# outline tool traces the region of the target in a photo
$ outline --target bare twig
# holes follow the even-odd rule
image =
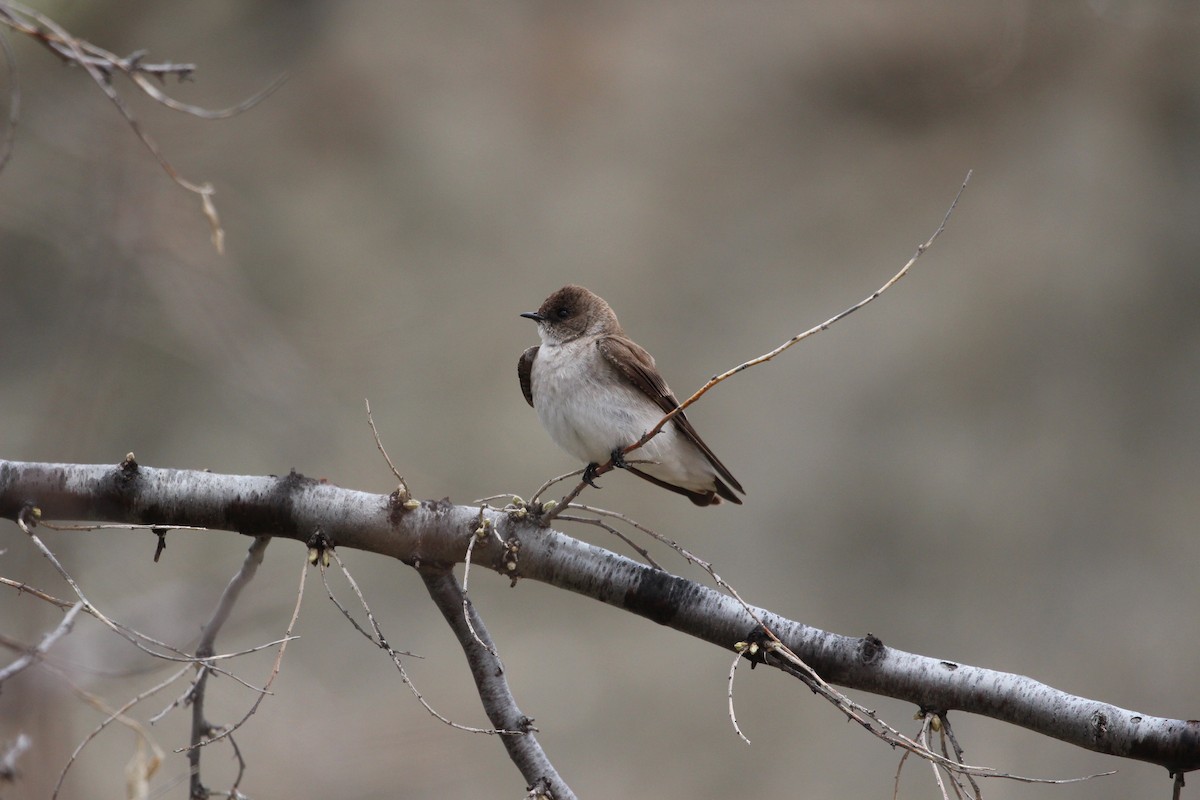
[[[727,686],[728,712],[731,723],[738,737],[748,746],[751,742],[742,731],[737,721],[733,698],[734,682],[736,671],[739,664],[743,659],[740,652],[735,657],[729,672]]]
[[[945,750],[945,741],[948,739],[954,752],[954,759],[959,763],[965,763],[964,752],[958,742],[946,712],[939,712],[939,717],[941,730],[940,732],[943,739],[943,755],[948,755]],[[981,800],[982,794],[981,789],[973,775],[967,774],[965,776],[971,787],[974,799]]]
[[[536,505],[539,499],[544,492],[552,486],[566,479],[582,474],[585,469],[582,468],[557,476],[546,481],[534,494],[530,502],[531,505]]]
[[[136,135],[177,185],[200,197],[204,214],[209,223],[213,245],[218,252],[223,252],[224,231],[212,198],[216,191],[210,183],[196,184],[184,178],[167,159],[156,143],[142,127],[129,106],[113,84],[112,77],[117,72],[125,74],[145,93],[154,100],[171,109],[207,119],[227,118],[247,110],[263,100],[281,86],[285,78],[278,78],[265,89],[242,102],[227,109],[209,110],[176,101],[151,82],[148,75],[160,80],[171,74],[181,80],[190,78],[195,69],[193,64],[152,64],[144,61],[144,50],[122,58],[73,35],[44,14],[14,2],[5,2],[0,5],[0,23],[43,44],[59,57],[84,68],[97,85],[117,108]],[[10,110],[10,130],[13,116]]]
[[[148,524],[123,524],[109,523],[75,524],[63,525],[39,520],[39,525],[48,529],[60,532],[88,532],[100,530],[149,530],[153,532],[160,531],[168,532],[174,530],[208,531],[212,529],[200,526]]]
[[[31,595],[60,608],[66,610],[73,606],[72,602],[60,599],[27,584],[4,577],[0,577],[0,585],[5,585],[17,589],[19,593]],[[91,608],[85,604],[82,609],[87,613],[92,614]]]
[[[626,454],[640,447],[659,432],[672,419],[698,400],[713,387],[736,374],[772,359],[806,338],[829,329],[837,322],[874,301],[906,275],[910,269],[942,233],[970,180],[972,172],[968,171],[956,195],[938,227],[925,242],[921,244],[903,267],[883,285],[869,296],[825,321],[793,337],[771,351],[741,364],[712,378],[677,407],[663,416],[658,423],[637,442],[625,448]]]
[[[399,486],[398,490],[400,494],[399,499],[402,503],[411,500],[411,492],[405,479],[399,472],[390,458],[383,445],[381,439],[374,422],[369,402],[369,400],[365,400],[367,419],[377,448],[383,456],[389,467],[394,477],[397,479]]]
[[[6,667],[0,670],[0,685],[9,678],[27,668],[36,661],[41,659],[53,644],[72,629],[76,617],[83,606],[83,601],[74,604],[68,611],[58,626],[53,630],[46,634],[38,645],[27,653],[18,658]]]
[[[500,664],[500,659],[493,646],[481,638],[473,627],[471,605],[468,588],[470,570],[472,562],[472,554],[477,542],[488,539],[490,534],[502,543],[502,541],[484,514],[485,505],[481,505],[480,510],[479,524],[469,539],[464,560],[464,573],[461,587],[463,619],[476,642],[487,649]]]
[[[189,751],[189,761],[193,763],[193,789],[198,785],[198,770],[199,758],[191,755],[201,748],[228,737],[246,723],[257,710],[266,696],[272,694],[270,688],[279,673],[288,642],[294,638],[293,633],[302,603],[307,573],[307,559],[302,568],[293,612],[279,646],[269,677],[250,708],[238,721],[217,731],[204,719],[202,711],[193,714],[192,742],[188,747],[176,748],[175,753]],[[231,581],[226,593],[238,582],[238,588],[233,591],[233,596],[228,605],[231,607],[242,587],[253,577],[270,537],[257,536],[248,553],[242,569]],[[196,684],[203,695],[202,681],[206,681],[208,671],[212,669],[210,665],[203,664]],[[226,605],[224,594],[213,617],[219,628],[224,619],[220,617],[222,607]],[[243,572],[247,572],[248,576],[242,580]],[[196,703],[195,692],[191,702]]]
[[[416,658],[420,659],[423,656],[407,651],[391,651],[385,640],[381,645],[380,640],[373,634],[365,629],[353,616],[350,612],[337,598],[328,582],[328,574],[326,569],[322,569],[320,573],[324,587],[329,598],[343,615],[358,632],[374,644],[399,656]],[[374,617],[368,607],[366,611],[369,619]],[[340,564],[345,575],[349,576],[344,564]]]
[[[77,583],[45,543],[34,533],[33,529],[40,521],[40,510],[28,504],[20,510],[17,519],[18,525],[34,545],[51,564],[72,589],[83,604],[85,610],[108,627],[145,652],[153,656],[170,660],[179,660],[192,661],[193,659],[167,644],[133,630],[110,619],[88,600]],[[143,642],[149,643],[175,655],[167,655],[156,651],[146,646]]]
[[[210,666],[202,661],[214,654],[216,637],[231,613],[244,587],[252,581],[263,560],[266,549],[270,542],[270,537],[260,536],[254,539],[239,570],[226,586],[211,617],[204,627],[201,637],[196,649],[196,657],[201,660],[197,667],[198,673],[190,693],[192,708],[191,746],[188,752],[192,797],[201,797],[204,793],[200,770],[201,746],[212,733],[213,727],[204,716],[207,683]],[[253,708],[257,707],[264,694],[259,694]],[[286,646],[286,642],[281,645],[281,651]]]
[[[37,41],[68,63],[88,63],[110,75],[117,71],[130,74],[142,73],[152,75],[161,80],[171,75],[182,81],[190,78],[197,68],[194,64],[155,64],[144,61],[145,51],[138,51],[125,58],[121,58],[88,42],[63,33],[40,13],[16,3],[6,1],[0,4],[0,23]],[[72,42],[83,54],[82,58],[72,47]]]
[[[175,682],[185,674],[190,667],[184,666],[166,679],[144,691],[128,701],[118,709],[112,709],[97,696],[78,686],[61,672],[57,672],[71,687],[73,691],[87,702],[109,715],[78,744],[60,773],[51,796],[52,800],[57,797],[69,770],[85,747],[109,725],[116,722],[133,730],[138,737],[148,743],[158,759],[161,760],[162,751],[153,741],[144,727],[137,721],[124,715],[134,706]]]
[[[557,518],[563,521],[571,521],[596,526],[619,538],[637,552],[648,564],[657,569],[664,568],[650,555],[648,551],[637,544],[615,527],[596,519],[571,515],[561,515]],[[592,511],[591,507],[583,506],[579,504],[572,504],[572,508],[578,506]]]
[[[183,103],[166,94],[145,76],[150,72],[144,69],[133,69],[129,71],[130,78],[151,98],[170,109],[202,119],[210,120],[227,119],[249,110],[270,96],[287,82],[287,75],[281,75],[274,79],[268,86],[235,105],[220,109],[208,109],[195,105]]]
[[[81,611],[105,623],[136,645],[138,639],[169,649],[171,653],[160,653],[144,647],[138,648],[157,659],[195,665],[197,659],[118,622],[109,619],[98,612],[85,600],[81,600]],[[65,610],[70,609],[73,604],[69,601],[63,600],[27,584],[0,576],[0,584],[12,587],[24,594],[28,594]],[[214,662],[230,660],[278,645],[285,640],[281,639],[258,644],[242,650],[212,655],[205,662]],[[232,673],[225,670],[209,666],[213,671],[226,675],[248,688],[260,691]],[[117,529],[134,529],[145,526],[117,525]],[[189,526],[177,526],[184,529]],[[127,675],[127,671],[119,674]]]
[[[917,740],[927,751],[932,751],[928,739],[928,735],[931,722],[936,715],[927,713],[922,715],[921,726]],[[943,800],[949,800],[949,798],[939,765],[931,762],[930,764],[933,774],[934,780],[938,787],[942,796]]]
[[[394,649],[388,642],[356,582],[343,563],[335,550],[330,550],[331,555],[338,565],[357,596],[375,633],[370,637],[355,621],[354,625],[379,647],[389,654],[401,677],[402,681],[422,706],[432,716],[450,727],[470,733],[495,734],[512,734],[518,732],[512,731],[471,727],[453,721],[436,710],[426,699],[412,681],[403,665],[401,657],[408,654]],[[336,600],[326,584],[330,596],[347,617],[353,621],[349,614]],[[322,576],[325,568],[322,564]]]

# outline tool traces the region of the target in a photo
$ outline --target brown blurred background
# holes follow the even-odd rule
[[[381,435],[418,496],[464,502],[503,491],[529,495],[546,478],[577,466],[551,443],[517,389],[515,360],[537,335],[519,316],[565,282],[580,282],[607,298],[680,395],[856,301],[890,277],[937,225],[968,169],[976,173],[943,238],[889,295],[831,330],[713,390],[689,415],[748,490],[746,506],[702,509],[620,474],[585,500],[623,511],[705,555],[749,600],[813,625],[853,636],[873,632],[893,647],[1029,675],[1063,689],[1155,715],[1197,717],[1200,473],[1200,10],[1177,2],[820,3],[171,3],[42,3],[41,8],[75,33],[112,51],[199,64],[195,83],[167,87],[187,103],[230,106],[286,71],[290,81],[262,105],[232,121],[200,122],[154,106],[118,80],[147,128],[186,178],[213,182],[228,237],[225,257],[215,254],[197,201],[171,183],[86,75],[11,34],[23,95],[15,155],[0,179],[0,454],[9,459],[116,463],[130,450],[146,465],[257,474],[297,471],[379,493],[395,488],[366,428],[362,399],[370,398]],[[610,608],[526,581],[514,589],[480,570],[471,583],[521,704],[563,775],[583,798],[888,797],[898,757],[790,680],[766,670],[739,672],[736,706],[751,747],[738,741],[725,714],[729,655]],[[495,739],[449,730],[418,707],[383,654],[354,633],[312,581],[276,690],[237,737],[249,767],[241,788],[254,797],[520,797],[524,786]],[[157,566],[149,534],[45,534],[94,601],[120,621],[184,644],[195,636],[249,543],[234,534],[175,533]],[[343,552],[393,644],[426,657],[410,664],[413,680],[439,710],[466,724],[486,724],[456,644],[411,570],[381,558]],[[1023,774],[1063,778],[1118,768],[1118,776],[1059,788],[990,782],[988,798],[1120,798],[1169,792],[1162,769],[1104,758],[1003,725],[959,716],[969,761]],[[55,678],[35,668],[0,694],[0,740],[24,730],[35,739],[14,798],[44,798],[75,744],[103,718]],[[73,680],[117,705],[168,674],[89,620],[52,652]],[[279,540],[219,643],[227,651],[280,636],[293,604],[304,548]],[[120,797],[133,736],[114,727],[85,750],[62,797]],[[68,591],[10,523],[0,524],[0,572],[66,597]],[[1,632],[32,644],[59,614],[10,591],[0,593]],[[228,679],[210,683],[210,719],[234,721],[253,699]],[[171,754],[154,782],[162,797],[186,797],[186,759]],[[226,789],[235,765],[226,747],[211,748],[204,763],[209,786]],[[168,751],[186,741],[187,711],[176,711],[152,730]],[[934,797],[928,768],[910,763],[901,797]],[[895,725],[915,731],[911,706],[863,696]],[[144,703],[143,720],[181,693],[180,685]],[[255,682],[269,674],[268,655],[238,671]],[[626,553],[622,544],[586,527],[570,532]],[[699,580],[700,572],[663,553],[668,568]]]

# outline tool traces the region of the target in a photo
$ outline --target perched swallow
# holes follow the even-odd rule
[[[566,452],[588,464],[583,478],[591,483],[597,466],[613,457],[617,465],[658,486],[686,496],[698,506],[718,504],[722,498],[738,505],[743,502],[734,492],[745,493],[741,485],[704,442],[682,411],[634,454],[653,463],[625,464],[619,452],[640,438],[679,404],[658,370],[651,355],[625,335],[612,309],[603,299],[583,287],[568,285],[549,296],[537,311],[520,314],[537,322],[541,345],[526,349],[518,363],[518,375],[523,394],[552,438]]]

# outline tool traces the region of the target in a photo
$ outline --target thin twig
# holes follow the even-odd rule
[[[198,659],[171,646],[102,615],[85,600],[81,598],[82,607],[81,611],[101,621],[146,653],[157,659],[192,665],[198,663]],[[73,604],[22,582],[0,576],[0,585],[5,585],[17,589],[20,593],[30,595],[65,610],[70,609]],[[227,653],[215,654],[204,660],[210,662],[230,660],[260,651],[280,644],[283,639],[263,643],[237,651]],[[230,677],[243,685],[256,691],[260,690],[228,671],[210,667],[214,671]],[[137,644],[139,639],[170,650],[170,654],[157,652]],[[123,671],[118,675],[129,675],[130,671]]]
[[[169,108],[201,119],[210,120],[228,119],[245,112],[262,102],[285,84],[289,78],[286,74],[278,76],[268,86],[235,105],[221,109],[208,109],[195,105],[183,103],[166,94],[145,76],[148,70],[134,69],[129,72],[130,78],[152,99]]]
[[[922,715],[922,724],[918,735],[917,740],[925,749],[932,752],[928,739],[928,734],[930,725],[933,715],[927,713]],[[932,770],[935,782],[940,790],[943,800],[949,800],[948,793],[938,764],[930,762],[930,767]]]
[[[30,541],[51,564],[84,605],[84,610],[147,654],[161,659],[194,662],[194,658],[165,643],[122,625],[109,618],[87,599],[79,585],[61,563],[50,549],[32,529],[39,523],[40,511],[32,505],[27,505],[18,512],[17,519],[18,525]],[[158,652],[146,646],[143,641],[164,650],[173,655]]]
[[[407,483],[395,466],[383,445],[381,439],[374,422],[369,402],[369,399],[365,399],[367,418],[376,446],[385,459],[392,473],[399,483],[400,490],[403,496],[400,501],[407,501],[412,497]]]
[[[490,643],[483,640],[475,630],[472,623],[471,602],[469,596],[469,576],[473,551],[477,542],[488,537],[489,531],[503,546],[503,541],[495,531],[489,520],[484,516],[485,505],[481,505],[479,523],[469,540],[464,560],[464,572],[461,586],[463,619],[477,643],[487,649],[499,663],[500,661],[498,654]]]
[[[636,544],[633,540],[626,536],[616,528],[598,519],[562,514],[557,517],[562,521],[572,521],[599,527],[620,539],[637,552],[652,567],[662,570],[662,566],[651,556],[647,550]],[[580,504],[573,504],[572,506],[586,509],[590,511],[594,509]]]
[[[365,629],[353,616],[350,612],[337,598],[328,582],[328,573],[326,569],[322,569],[320,573],[324,587],[329,598],[343,615],[358,632],[377,646],[401,656],[420,659],[424,657],[408,651],[392,651],[386,641],[381,643],[375,635]],[[372,613],[367,609],[368,618]],[[344,573],[346,571],[344,565],[342,565]]]
[[[369,637],[375,644],[388,653],[401,676],[402,681],[418,701],[432,716],[450,727],[467,732],[494,735],[520,733],[515,731],[479,728],[463,725],[444,716],[431,705],[413,683],[402,663],[401,656],[406,654],[396,650],[389,644],[356,582],[338,555],[336,549],[329,552],[340,568],[359,600],[375,633],[375,637]]]
[[[191,745],[188,754],[191,797],[204,797],[204,791],[200,772],[201,746],[213,731],[213,726],[206,718],[204,713],[207,683],[210,666],[203,661],[215,652],[215,642],[218,634],[231,613],[242,591],[253,579],[264,558],[265,551],[270,542],[270,537],[257,536],[251,544],[240,568],[224,589],[209,620],[205,625],[196,648],[196,657],[201,660],[189,697],[192,707]],[[259,694],[254,706],[255,709],[265,694]]]
[[[174,752],[194,751],[228,737],[242,726],[257,710],[266,696],[272,694],[270,688],[279,673],[288,642],[295,638],[292,633],[298,619],[304,592],[308,563],[306,559],[303,563],[293,612],[279,646],[270,674],[262,689],[249,709],[233,726],[226,726],[219,732],[214,733],[211,729],[201,732],[201,740],[197,741],[195,726],[193,730],[193,741],[188,747],[178,748]],[[269,540],[269,537],[256,537],[256,545],[259,540]],[[247,562],[252,558],[248,553]],[[198,766],[198,757],[195,762]]]
[[[64,610],[71,608],[73,604],[72,602],[60,599],[43,591],[22,582],[0,576],[0,585],[5,585],[16,589],[23,594],[28,594],[58,607]],[[91,608],[85,604],[82,609],[87,613],[92,614]]]
[[[549,488],[555,484],[572,477],[582,474],[584,470],[581,468],[550,479],[545,482],[534,494],[529,504],[536,506],[539,497]]]
[[[730,669],[727,686],[728,712],[731,723],[736,733],[745,744],[750,745],[751,741],[745,735],[742,731],[738,723],[735,711],[733,693],[735,676],[738,665],[743,660],[740,652],[735,657]]]
[[[948,739],[954,752],[954,759],[959,763],[965,763],[964,752],[958,742],[948,716],[945,712],[940,712],[941,734],[944,740]],[[973,775],[968,773],[965,776],[971,787],[975,800],[981,800],[982,796],[981,788],[976,781]],[[945,746],[943,740],[943,754],[949,756],[945,752]]]
[[[658,423],[637,442],[625,448],[625,454],[637,449],[654,436],[672,419],[698,400],[713,387],[736,374],[759,364],[767,362],[804,339],[828,329],[837,322],[874,301],[906,275],[910,269],[931,246],[944,230],[970,180],[972,171],[968,172],[950,206],[936,229],[925,242],[921,244],[903,267],[883,285],[869,296],[825,321],[793,337],[771,351],[741,364],[712,378],[677,407],[663,416]]]
[[[212,529],[201,526],[177,525],[167,525],[155,523],[147,524],[121,523],[90,523],[62,525],[45,521],[38,522],[42,527],[59,532],[90,532],[100,530],[144,530],[169,532],[174,530],[209,531]]]
[[[58,626],[53,630],[46,634],[38,645],[0,671],[0,684],[16,674],[31,666],[34,662],[40,660],[55,643],[72,629],[77,615],[83,607],[82,601],[74,604],[68,611]]]
[[[125,716],[126,712],[134,706],[180,679],[190,667],[184,666],[166,679],[136,696],[117,709],[111,709],[100,698],[75,684],[59,671],[59,676],[65,680],[77,694],[90,704],[109,715],[78,744],[60,773],[51,796],[51,800],[57,797],[68,772],[84,748],[107,727],[113,722],[117,722],[130,728],[140,737],[146,740],[158,755],[162,752],[149,736],[144,727],[137,721]]]
[[[203,212],[209,223],[212,242],[218,252],[223,253],[224,232],[213,199],[215,190],[210,183],[197,184],[185,179],[165,156],[157,144],[142,127],[125,100],[112,84],[113,72],[123,72],[148,96],[171,109],[207,119],[225,118],[245,111],[263,100],[281,86],[285,78],[278,78],[265,89],[245,101],[227,109],[209,110],[176,101],[150,82],[147,75],[160,79],[171,74],[182,80],[191,76],[195,69],[193,64],[150,64],[143,61],[144,51],[122,58],[74,36],[46,15],[17,3],[7,2],[0,6],[0,23],[40,42],[61,58],[84,68],[97,85],[116,107],[142,143],[176,184],[200,197]]]

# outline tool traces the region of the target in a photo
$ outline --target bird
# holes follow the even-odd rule
[[[744,488],[701,438],[682,411],[637,451],[640,463],[626,463],[621,450],[640,438],[680,404],[658,370],[653,356],[626,335],[609,303],[582,286],[567,285],[549,295],[536,311],[519,314],[536,322],[541,344],[526,349],[518,361],[518,376],[523,395],[557,445],[586,464],[583,479],[593,486],[598,464],[608,461],[660,487],[687,497],[698,506],[718,505],[722,499],[741,505]]]

